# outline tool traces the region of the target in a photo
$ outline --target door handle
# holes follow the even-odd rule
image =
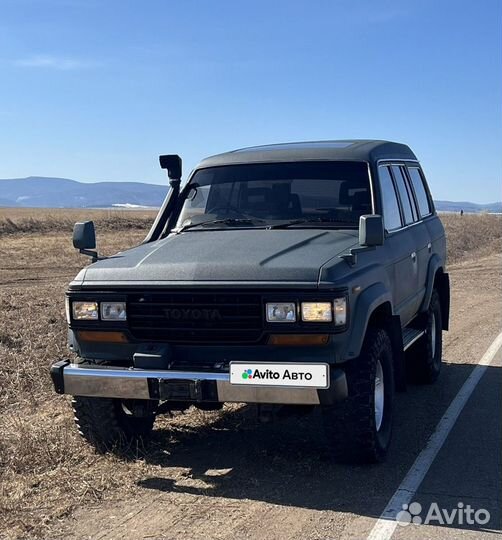
[[[412,257],[410,258],[414,261],[412,262],[415,262],[417,258],[416,252],[412,252],[410,256]]]

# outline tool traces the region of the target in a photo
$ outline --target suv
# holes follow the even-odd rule
[[[437,215],[420,164],[408,146],[387,141],[349,140],[269,145],[238,150],[206,158],[181,185],[181,159],[177,155],[161,156],[160,163],[168,172],[171,188],[143,244],[109,258],[97,256],[93,222],[75,224],[73,246],[93,257],[93,263],[78,274],[66,294],[70,349],[80,358],[77,362],[59,361],[50,368],[56,392],[72,395],[78,431],[99,451],[116,448],[118,444],[150,434],[156,415],[193,406],[206,410],[220,409],[225,401],[290,406],[296,411],[320,407],[329,447],[334,458],[343,462],[377,462],[383,459],[390,444],[395,390],[403,390],[409,378],[432,384],[441,370],[442,331],[449,328],[449,279],[445,269],[446,247],[444,228]]]

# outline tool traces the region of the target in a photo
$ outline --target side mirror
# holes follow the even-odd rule
[[[93,221],[89,221],[85,222],[79,222],[74,225],[73,234],[73,246],[77,249],[83,250],[92,249],[96,249],[96,240],[95,229]]]
[[[160,155],[159,158],[161,168],[167,169],[168,176],[170,180],[180,180],[182,175],[182,161],[180,155]]]
[[[99,257],[97,252],[95,251],[96,245],[96,240],[95,229],[93,221],[88,221],[86,222],[79,222],[74,225],[73,234],[73,246],[82,254],[92,257],[92,263],[107,257]]]
[[[360,216],[359,227],[359,243],[361,246],[370,247],[383,245],[384,241],[384,232],[383,219],[381,215],[373,215],[364,215]]]

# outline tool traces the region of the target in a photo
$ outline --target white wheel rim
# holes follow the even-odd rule
[[[378,359],[376,367],[375,383],[374,396],[374,409],[376,430],[379,431],[382,423],[383,418],[384,406],[384,380],[383,369],[380,361]]]
[[[435,315],[436,314],[432,313],[431,322],[431,330],[430,334],[431,338],[431,346],[432,358],[435,359],[436,347],[436,322]]]

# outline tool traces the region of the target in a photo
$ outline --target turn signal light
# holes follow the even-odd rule
[[[95,331],[81,330],[77,331],[78,339],[82,341],[90,342],[111,343],[127,343],[128,339],[126,335],[122,332],[110,331]]]
[[[329,341],[329,334],[273,334],[269,336],[268,343],[269,345],[288,346],[317,346],[326,345]]]

